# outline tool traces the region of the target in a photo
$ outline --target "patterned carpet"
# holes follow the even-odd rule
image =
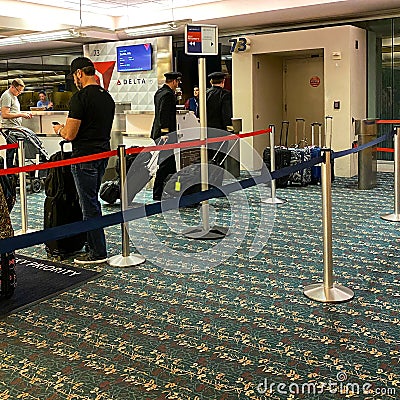
[[[149,224],[131,223],[131,235],[145,239],[150,226],[162,245],[144,264],[131,268],[97,267],[107,273],[100,278],[0,321],[0,399],[57,400],[74,399],[85,400],[166,399],[191,400],[230,399],[398,399],[400,395],[399,240],[398,225],[380,219],[380,214],[393,212],[393,173],[379,173],[377,189],[358,191],[356,179],[337,178],[333,185],[333,255],[336,280],[355,291],[355,298],[348,303],[326,305],[312,301],[303,295],[303,286],[322,280],[321,189],[315,186],[278,189],[278,196],[287,199],[287,203],[279,207],[269,206],[269,218],[276,218],[268,240],[270,226],[260,233],[260,211],[264,210],[254,189],[246,189],[251,225],[224,261],[218,264],[220,253],[215,242],[190,240],[174,233],[159,216],[151,217]],[[187,262],[202,266],[195,254],[205,259],[203,271],[196,273],[176,273],[165,253],[180,248],[183,258],[177,262],[176,271]],[[41,227],[43,197],[42,193],[28,195],[29,227]],[[222,224],[232,217],[227,199],[212,200],[212,214]],[[121,253],[120,226],[106,229],[110,256]],[[264,240],[264,247],[254,258],[248,255],[256,235]],[[183,209],[181,215],[186,223],[200,221],[196,209]],[[18,253],[46,258],[44,246],[34,246]],[[19,210],[17,206],[13,213],[14,228],[19,229]],[[116,207],[104,205],[104,212],[116,211]],[[205,257],[216,258],[209,265]],[[151,198],[148,190],[144,198]]]

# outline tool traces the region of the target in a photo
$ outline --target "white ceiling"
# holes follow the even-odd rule
[[[190,20],[194,23],[219,25],[220,32],[252,31],[262,26],[269,28],[279,26],[286,27],[290,25],[346,18],[376,17],[391,13],[400,14],[400,0],[245,0],[219,0],[215,1],[203,0],[4,0],[0,0],[0,37],[71,28],[83,29],[87,37],[66,41],[36,43],[14,46],[0,47],[0,54],[31,51],[52,48],[72,47],[78,44],[98,41],[126,39],[123,28],[139,26],[167,21]],[[183,30],[176,32],[183,37]]]

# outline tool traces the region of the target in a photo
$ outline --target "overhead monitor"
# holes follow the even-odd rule
[[[146,43],[142,44],[138,44],[126,46],[117,47],[117,72],[123,72],[147,71],[152,69],[152,47],[150,43]]]

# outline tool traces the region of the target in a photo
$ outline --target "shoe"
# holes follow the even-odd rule
[[[88,253],[86,253],[78,256],[74,259],[74,263],[79,264],[101,264],[109,262],[107,257],[101,258],[96,258]]]

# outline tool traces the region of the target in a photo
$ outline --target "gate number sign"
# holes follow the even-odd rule
[[[218,30],[217,26],[213,25],[186,25],[185,30],[185,53],[189,55],[218,55]]]

